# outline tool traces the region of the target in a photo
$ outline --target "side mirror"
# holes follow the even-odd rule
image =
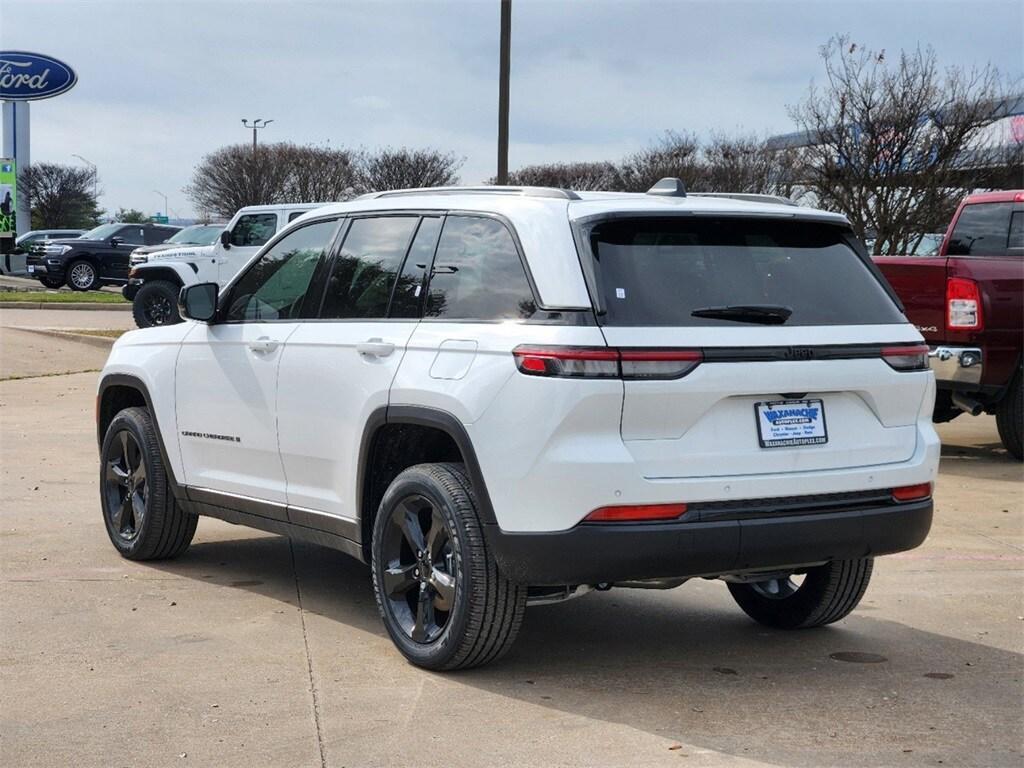
[[[225,230],[220,233],[220,242],[222,246],[226,249],[231,248],[231,231]]]
[[[115,236],[110,238],[109,243],[111,247],[118,247],[124,240],[120,237]]]
[[[204,322],[210,322],[215,316],[217,307],[218,287],[217,283],[201,283],[182,288],[179,294],[178,303],[179,314],[184,318]]]

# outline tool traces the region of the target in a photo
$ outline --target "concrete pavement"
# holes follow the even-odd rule
[[[484,669],[448,675],[425,673],[405,663],[386,637],[377,617],[367,570],[341,554],[203,518],[191,549],[175,562],[137,564],[119,558],[106,538],[99,512],[93,407],[96,373],[0,382],[0,763],[6,766],[470,766],[1019,765],[1024,706],[1024,486],[1021,469],[999,447],[991,418],[962,418],[940,428],[946,441],[933,532],[922,549],[878,560],[872,585],[858,611],[831,629],[793,633],[769,631],[745,619],[720,582],[693,581],[671,592],[612,590],[560,605],[530,608],[519,641],[505,661]],[[23,356],[14,332],[3,330],[4,359]],[[61,341],[32,337],[45,348]]]
[[[127,330],[136,328],[131,312],[101,309],[89,311],[61,309],[55,304],[55,309],[22,309],[0,308],[0,328],[21,327],[78,328],[120,329]]]

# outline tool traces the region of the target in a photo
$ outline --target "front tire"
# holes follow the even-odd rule
[[[143,328],[180,323],[181,319],[177,306],[178,288],[172,282],[161,280],[145,283],[140,287],[133,300],[133,316],[138,327]]]
[[[808,569],[802,584],[796,585],[791,578],[769,580],[755,583],[728,583],[728,589],[742,610],[759,623],[779,629],[799,629],[821,626],[835,622],[847,616],[860,602],[868,585],[873,567],[872,557],[853,560],[839,560]]]
[[[68,287],[76,291],[88,291],[96,289],[100,287],[99,275],[96,267],[91,262],[81,259],[73,262],[69,265],[66,279]]]
[[[477,513],[478,503],[462,464],[441,463],[416,465],[400,473],[387,489],[375,520],[371,548],[375,596],[384,625],[399,651],[414,665],[433,670],[452,670],[479,666],[498,659],[511,647],[524,615],[527,589],[504,579],[486,545]]]
[[[118,413],[107,429],[101,450],[100,482],[103,517],[108,536],[114,546],[123,557],[133,560],[155,560],[175,557],[187,549],[195,533],[198,518],[180,508],[173,495],[160,451],[155,426],[147,409],[133,406]]]
[[[997,428],[1002,443],[1009,453],[1019,461],[1024,460],[1024,446],[1022,446],[1022,432],[1024,432],[1024,389],[1020,372],[1018,372],[1004,397],[997,406],[996,415]]]
[[[46,288],[51,289],[58,289],[64,285],[64,280],[46,276],[38,278],[40,283]]]

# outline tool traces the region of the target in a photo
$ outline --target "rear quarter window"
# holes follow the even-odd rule
[[[605,312],[598,321],[611,326],[739,326],[739,322],[722,318],[695,317],[692,313],[699,309],[756,305],[785,307],[792,311],[785,325],[836,325],[901,323],[907,321],[877,278],[851,247],[849,231],[840,226],[805,221],[752,218],[679,216],[668,218],[615,219],[593,225],[588,235]]]

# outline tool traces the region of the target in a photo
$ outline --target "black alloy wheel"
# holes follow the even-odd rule
[[[110,530],[127,542],[133,541],[138,535],[145,520],[149,488],[144,458],[138,442],[132,433],[125,429],[118,432],[108,444],[104,462],[105,466],[104,479],[105,509]]]
[[[154,326],[166,324],[173,312],[171,300],[167,296],[160,294],[151,294],[146,297],[146,301],[143,304],[143,313],[149,325]]]
[[[383,566],[382,577],[382,592],[397,623],[411,640],[418,643],[431,643],[441,636],[450,619],[458,587],[454,561],[456,556],[455,543],[441,514],[426,497],[415,493],[400,500],[390,513],[382,543]]]
[[[179,287],[173,283],[165,280],[148,281],[141,286],[133,298],[132,312],[137,325],[141,328],[175,324],[180,323],[182,319],[179,313],[177,303]]]

